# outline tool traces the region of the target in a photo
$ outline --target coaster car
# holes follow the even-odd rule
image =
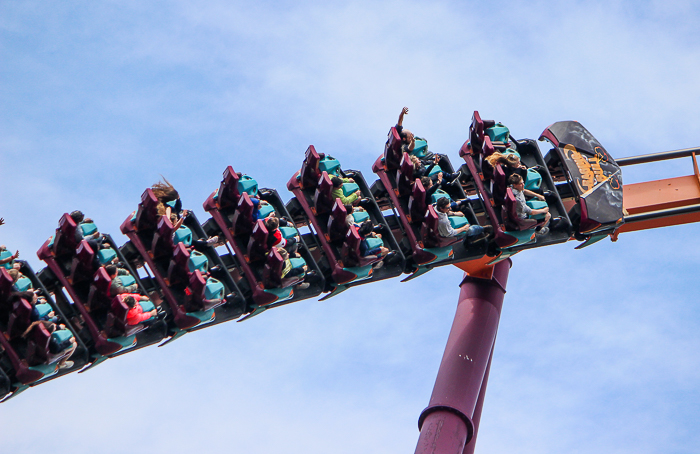
[[[414,169],[409,152],[401,152],[401,140],[393,126],[389,132],[383,156],[379,157],[373,165],[373,170],[380,179],[372,185],[372,192],[383,210],[392,209],[399,216],[392,224],[392,232],[399,241],[403,252],[409,260],[406,271],[417,276],[416,272],[422,267],[421,273],[435,266],[459,261],[470,260],[483,256],[486,250],[485,244],[466,249],[460,241],[434,247],[430,245],[446,243],[433,237],[430,229],[421,228],[425,222],[430,223],[428,206],[444,196],[452,201],[465,199],[466,196],[458,180],[433,192],[433,196],[428,197],[426,189],[418,178],[414,178]],[[446,156],[440,155],[439,163],[434,165],[428,176],[440,173],[453,173],[452,165]],[[466,207],[467,216],[464,221],[474,225],[480,224],[471,207]],[[424,156],[435,155],[424,150]]]
[[[318,235],[310,235],[308,243],[312,253],[318,262],[326,280],[326,291],[332,292],[326,298],[335,295],[351,286],[371,280],[379,280],[401,275],[404,268],[404,259],[380,209],[374,200],[371,192],[361,173],[357,171],[343,171],[336,158],[318,153],[313,146],[309,146],[300,171],[294,174],[287,184],[287,188],[296,196],[286,206],[297,226],[309,226]],[[332,176],[343,178],[351,177],[354,182],[344,182],[342,189],[344,197],[350,197],[358,190],[362,195],[352,204],[361,204],[364,212],[353,213],[354,221],[370,219],[374,226],[383,225],[382,239],[386,248],[397,251],[396,255],[374,271],[372,264],[382,260],[376,260],[369,263],[363,258],[356,256],[355,239],[346,225],[347,212],[341,200],[333,195]],[[311,182],[310,175],[317,176],[317,181]]]
[[[571,222],[552,178],[545,164],[536,142],[529,139],[515,140],[505,126],[492,120],[482,120],[479,112],[475,110],[470,128],[469,139],[460,149],[460,156],[466,161],[462,169],[466,179],[463,184],[479,198],[479,203],[474,204],[478,216],[494,228],[494,240],[489,249],[489,255],[493,256],[495,261],[504,259],[523,249],[568,241],[571,234],[570,229]],[[526,189],[545,195],[546,202],[527,202],[533,209],[548,206],[552,219],[558,219],[547,234],[537,237],[536,242],[533,229],[541,224],[540,220],[523,220],[518,218],[515,212],[515,200],[507,181],[507,175],[510,170],[505,164],[491,165],[487,158],[497,152],[504,155],[516,154],[527,169],[525,179]]]
[[[586,240],[594,236],[603,237],[615,230],[624,222],[622,175],[620,167],[605,149],[585,127],[576,121],[561,121],[546,127],[539,139],[548,141],[553,147],[544,158],[547,165],[558,177],[560,190],[565,194],[569,216],[573,223],[576,239]]]
[[[268,237],[273,233],[268,231],[263,220],[273,213],[279,218],[287,219],[291,218],[277,192],[269,189],[259,189],[257,181],[249,176],[236,173],[230,165],[224,173],[224,177],[219,190],[211,194],[204,204],[204,208],[212,217],[204,226],[209,235],[223,235],[230,249],[230,254],[222,258],[229,272],[240,277],[238,284],[248,301],[245,312],[249,314],[246,319],[269,308],[318,295],[323,291],[323,278],[317,279],[306,288],[296,288],[288,280],[276,279],[268,269],[275,256]],[[299,252],[310,271],[317,271],[318,267],[301,239],[299,245]],[[294,226],[279,227],[283,237],[288,240],[300,234]],[[220,200],[221,193],[229,200],[225,203]]]

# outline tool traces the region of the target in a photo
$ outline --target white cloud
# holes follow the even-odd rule
[[[258,5],[224,2],[161,4],[116,3],[85,6],[6,5],[0,23],[3,57],[0,123],[0,149],[2,240],[38,268],[34,253],[63,212],[78,208],[95,218],[101,229],[118,237],[118,226],[135,207],[144,188],[165,174],[204,222],[201,204],[217,186],[226,164],[257,177],[262,185],[282,190],[311,142],[372,180],[370,168],[403,104],[411,108],[406,125],[456,162],[473,110],[507,123],[516,137],[535,137],[550,123],[567,118],[582,121],[615,157],[694,146],[698,88],[692,76],[698,70],[697,9],[691,1],[678,4],[613,2],[509,2],[496,7],[475,2],[406,2]],[[188,335],[163,349],[150,348],[111,360],[92,371],[44,384],[2,405],[3,448],[27,453],[51,443],[54,452],[73,452],[75,448],[55,435],[80,432],[78,451],[131,452],[231,449],[249,452],[404,452],[415,447],[417,417],[427,404],[453,316],[461,272],[452,268],[436,270],[404,285],[395,280],[353,289],[325,302],[306,301],[270,311],[242,324],[229,323]],[[698,362],[697,265],[697,225],[624,235],[616,244],[604,242],[576,252],[571,244],[523,252],[514,258],[479,437],[478,452],[656,452],[669,447],[678,452],[693,452],[697,444]],[[76,416],[55,420],[52,433],[36,433],[34,416],[49,402]],[[638,180],[659,178],[657,165],[624,172]],[[664,170],[691,174],[688,161]]]

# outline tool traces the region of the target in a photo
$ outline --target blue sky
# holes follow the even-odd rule
[[[285,183],[299,166],[309,143],[372,179],[371,166],[404,104],[411,108],[404,124],[457,164],[473,110],[506,123],[516,137],[536,138],[547,125],[560,120],[580,120],[615,158],[697,146],[700,44],[696,30],[700,9],[693,1],[519,2],[369,2],[68,2],[22,2],[0,2],[0,214],[8,224],[0,228],[0,243],[19,251],[37,269],[41,267],[35,253],[64,212],[81,209],[96,221],[101,230],[119,238],[119,224],[134,210],[144,189],[164,175],[179,188],[184,204],[205,221],[201,204],[218,185],[226,165],[255,176],[263,186],[277,188],[286,200]],[[268,312],[245,323],[228,323],[189,335],[166,347],[146,349],[109,361],[86,374],[75,374],[33,389],[0,407],[2,446],[8,452],[134,452],[225,451],[259,453],[412,453],[418,436],[416,419],[427,404],[454,313],[461,271],[445,266],[407,284],[395,280],[356,288],[326,302],[308,300]],[[697,453],[700,398],[700,307],[698,303],[698,226],[688,225],[623,235],[617,243],[603,242],[579,252],[569,243],[514,256],[480,430],[477,453]],[[691,174],[689,159],[623,170],[626,183]],[[55,415],[48,430],[38,430],[37,414]]]

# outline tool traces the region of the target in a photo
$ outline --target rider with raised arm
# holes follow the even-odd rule
[[[408,107],[404,107],[401,112],[399,116],[398,121],[395,127],[398,133],[402,140],[402,151],[410,152],[414,150],[415,144],[415,138],[412,132],[408,129],[404,129],[402,124],[404,116],[409,111]]]

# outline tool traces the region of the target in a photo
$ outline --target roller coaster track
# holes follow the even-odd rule
[[[618,166],[638,165],[680,158],[691,158],[693,173],[687,176],[623,185],[624,221],[613,233],[603,235],[616,241],[620,233],[691,223],[700,222],[700,175],[696,156],[700,148],[688,149],[617,159]],[[97,339],[103,332],[89,332],[85,318],[90,318],[90,312],[63,314],[77,301],[69,301],[61,290],[72,276],[56,276],[62,269],[57,265],[42,270],[35,274],[25,263],[23,271],[32,278],[33,285],[48,294],[52,290],[59,301],[51,301],[52,306],[78,338],[80,346],[75,355],[75,367],[65,370],[45,370],[41,378],[34,380],[36,373],[21,377],[10,357],[15,343],[7,331],[1,339],[4,351],[2,357],[0,383],[5,389],[5,401],[31,387],[74,371],[85,371],[108,358],[133,350],[124,346],[99,352]],[[475,380],[466,380],[464,386],[471,391],[473,403],[468,411],[431,400],[431,404],[421,416],[420,425],[451,424],[456,428],[452,436],[457,437],[460,448],[434,449],[439,435],[434,431],[422,430],[417,452],[472,452],[487,380],[498,319],[487,322],[477,317],[467,328],[475,332],[484,330],[473,323],[483,323],[491,327],[489,348],[479,350],[478,362],[481,369]],[[453,264],[466,272],[459,304],[468,301],[472,310],[476,304],[499,313],[508,272],[508,260],[498,261],[487,255]],[[247,277],[245,267],[250,258],[243,252],[237,251],[230,232],[218,230],[227,237],[228,254],[217,258],[208,253],[214,263],[227,269],[234,285],[226,285],[226,290],[238,293],[219,309],[225,320],[241,320],[281,304],[252,302],[253,285],[241,291]],[[138,237],[134,229],[126,244],[118,245],[108,236],[108,242],[114,246],[120,259],[131,264],[145,263],[144,271],[134,274],[140,288],[161,301],[168,299],[169,283],[162,275],[147,248],[134,247]],[[178,323],[177,304],[168,310],[157,335],[134,341],[139,347],[156,343],[152,340],[159,337],[167,343],[190,331],[210,326],[199,319]],[[324,249],[321,228],[309,221],[299,222],[295,219],[296,226],[308,226],[308,232],[302,235],[307,251],[307,263],[331,280],[329,261]],[[217,229],[213,218],[201,225],[192,216],[191,227],[196,237],[203,238]],[[443,367],[450,368],[446,350],[434,393],[455,380],[455,376],[445,378]],[[387,217],[388,210],[383,208],[380,212],[384,224],[393,232],[398,231],[396,211]],[[358,171],[356,177],[364,195],[371,198],[370,189]],[[276,211],[295,217],[287,208],[294,205],[294,199],[285,205],[273,204]],[[331,296],[346,288],[325,284],[321,290]],[[415,265],[406,260],[402,262],[402,273],[415,273]],[[495,293],[489,297],[475,297],[484,287]],[[453,331],[461,327],[459,307]],[[244,263],[234,263],[235,255],[244,256]],[[227,315],[226,305],[238,305],[239,309],[230,309]],[[456,342],[451,335],[447,349]],[[443,434],[443,442],[452,446],[455,440],[446,441]],[[82,297],[71,293],[71,299],[76,300]],[[211,321],[220,315],[215,310]],[[19,360],[27,367],[26,359]],[[304,298],[292,298],[289,302]],[[319,265],[325,259],[326,265]]]

